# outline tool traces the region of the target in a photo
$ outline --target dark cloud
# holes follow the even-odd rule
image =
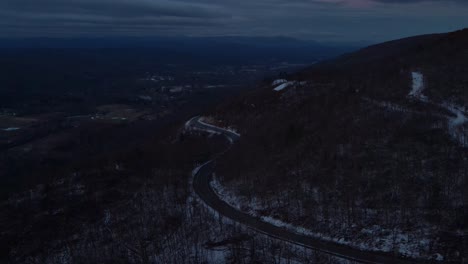
[[[437,2],[450,3],[454,3],[467,4],[467,1],[465,0],[372,0],[376,2],[388,3],[409,4],[413,3],[430,2]]]
[[[166,34],[171,31],[175,34],[179,28],[187,31],[196,28],[211,28],[222,27],[222,21],[230,15],[214,5],[177,1],[127,0],[43,0],[39,1],[31,0],[3,0],[0,4],[0,34],[6,35],[31,36],[47,35],[52,36],[86,35],[99,33],[102,35],[122,32],[131,35],[146,34]]]
[[[185,2],[171,1],[128,0],[43,0],[39,1],[31,0],[3,0],[0,4],[4,10],[11,10],[22,13],[62,13],[95,14],[119,16],[164,16],[187,17],[193,17],[206,18],[219,16],[222,15],[214,11],[208,6],[193,4]]]
[[[1,0],[0,5],[0,36],[67,36],[119,34],[126,35],[166,35],[282,35],[323,40],[380,40],[415,34],[456,29],[468,24],[468,19],[465,15],[468,10],[467,5],[460,3],[466,1],[434,0],[275,0],[100,0]]]

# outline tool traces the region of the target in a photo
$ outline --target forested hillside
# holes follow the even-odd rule
[[[466,106],[468,102],[468,29],[446,34],[423,36],[378,45],[314,66],[283,80],[269,80],[258,90],[221,106],[213,117],[213,123],[233,126],[242,134],[242,138],[218,163],[215,188],[228,202],[249,213],[302,232],[365,250],[393,252],[397,255],[421,259],[431,259],[458,262],[467,257],[466,232],[468,228],[468,159],[466,139]]]

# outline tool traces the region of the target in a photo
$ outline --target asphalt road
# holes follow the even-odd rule
[[[213,160],[211,160],[197,168],[193,180],[193,188],[196,193],[204,203],[222,215],[234,221],[242,224],[258,232],[277,239],[285,241],[311,249],[345,259],[362,263],[420,263],[421,261],[400,258],[392,254],[376,252],[364,251],[339,244],[322,240],[308,236],[295,233],[284,228],[275,226],[260,219],[242,212],[224,202],[214,191],[210,185],[215,166]],[[200,122],[199,117],[194,117],[187,124],[198,129],[220,133],[227,137],[231,144],[240,139],[240,136],[230,131]]]

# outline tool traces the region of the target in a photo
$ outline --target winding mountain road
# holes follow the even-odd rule
[[[258,232],[280,240],[345,259],[362,263],[416,263],[420,261],[399,258],[392,254],[386,253],[363,251],[343,245],[332,242],[325,241],[308,236],[299,234],[263,221],[258,218],[239,211],[225,202],[215,193],[210,184],[214,170],[214,162],[215,158],[195,168],[193,172],[193,188],[195,192],[204,203],[222,215],[234,221],[242,224]],[[204,123],[200,119],[200,117],[194,117],[185,124],[188,126],[200,130],[222,134],[232,143],[240,139],[240,135],[230,131]]]

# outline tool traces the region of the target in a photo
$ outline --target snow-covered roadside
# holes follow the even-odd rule
[[[223,233],[225,237],[229,237],[225,235],[230,232],[229,228],[237,234],[242,230],[242,232],[250,235],[255,238],[257,247],[256,252],[260,257],[266,252],[261,249],[263,248],[271,248],[272,245],[283,247],[288,253],[292,253],[294,255],[284,254],[288,257],[276,256],[275,252],[271,252],[268,261],[279,258],[277,263],[292,264],[309,263],[310,259],[313,259],[314,254],[322,254],[312,250],[306,249],[301,246],[283,241],[278,241],[266,235],[254,235],[255,231],[247,228],[228,218],[221,215],[199,198],[191,195],[187,200],[187,210],[186,212],[187,218],[194,213],[196,205],[201,205],[205,212],[211,215],[215,220],[216,218],[215,224],[208,229],[213,237]],[[204,249],[210,254],[205,256],[210,261],[207,263],[228,263],[232,256],[232,251],[230,250],[228,245],[214,247],[212,248],[205,245]],[[334,256],[328,256],[329,263],[349,264],[354,263],[345,259]],[[219,228],[222,224],[223,228]],[[198,208],[199,212],[202,209]]]
[[[210,136],[215,135],[220,135],[221,133],[217,131],[210,129],[203,129],[195,127],[192,127],[191,130],[200,131],[206,132],[210,134]]]
[[[202,209],[196,205],[201,205],[206,212],[207,213],[213,216],[213,219],[219,218],[219,214],[194,194],[192,189],[192,194],[187,198],[185,215],[186,219],[191,219],[197,210],[199,211]],[[205,244],[204,249],[208,254],[204,257],[209,260],[209,263],[226,263],[229,258],[230,253],[228,249],[220,248],[222,249],[212,248],[207,248]],[[219,220],[221,221],[216,221],[218,225],[230,226],[234,225],[234,222],[227,218],[224,217]],[[222,228],[218,226],[212,230],[212,228],[208,229],[211,234],[211,237],[215,237],[218,232],[222,232]],[[203,165],[199,166],[202,167]]]
[[[189,129],[191,127],[192,123],[195,119],[199,118],[199,116],[195,116],[193,117],[189,120],[186,122],[185,123],[184,127],[186,128],[184,129]]]
[[[235,128],[231,127],[218,127],[213,125],[209,123],[208,122],[206,117],[201,117],[198,122],[206,126],[218,129],[222,129],[230,132],[240,137],[241,136],[237,131]]]
[[[192,170],[192,177],[193,177],[198,173],[200,169],[204,167],[206,165],[212,162],[214,160],[210,160],[196,167]]]
[[[195,116],[185,123],[184,128],[185,131],[202,131],[210,134],[210,136],[222,134],[220,132],[213,129],[203,128],[199,128],[195,126],[192,124],[195,119],[199,118],[199,116]],[[217,127],[207,124],[204,123],[199,120],[199,122],[205,125],[213,128],[217,128]],[[200,118],[201,119],[204,117]]]
[[[215,228],[211,227],[208,229],[214,238],[214,234],[224,233],[226,236],[226,228],[242,228],[243,232],[249,233],[253,231],[241,226],[238,226],[236,222],[228,218],[221,215],[207,204],[204,201],[194,194],[194,190],[192,189],[186,203],[186,219],[191,219],[191,216],[195,214],[197,205],[201,205],[202,208],[216,220]],[[230,260],[232,253],[228,245],[226,246],[209,247],[205,244],[204,250],[208,253],[204,256],[210,261],[207,263],[226,263]],[[307,249],[304,255],[304,249],[293,244],[283,243],[287,250],[298,255],[292,258],[297,258],[302,255],[307,257]],[[190,179],[190,186],[192,186],[193,177],[198,173],[201,168],[211,162],[213,161],[211,160],[196,167],[192,172],[192,176]],[[290,257],[287,259],[281,258],[280,263],[304,263],[304,260],[296,261]],[[341,259],[337,257],[331,257],[335,261],[332,263],[338,263],[349,264],[346,260]],[[263,239],[258,237],[254,239],[261,240],[267,239],[268,243],[274,244],[275,242],[267,236]],[[259,254],[264,254],[259,250],[257,250]],[[220,228],[220,226],[224,226],[224,228]],[[201,208],[197,209],[201,211]]]
[[[211,187],[220,198],[231,206],[252,216],[260,218],[264,221],[276,226],[282,227],[298,234],[310,236],[315,238],[337,243],[368,251],[387,252],[394,252],[404,256],[416,258],[431,259],[443,261],[444,257],[438,253],[433,254],[430,252],[431,234],[431,228],[424,230],[417,234],[410,234],[399,229],[386,229],[378,225],[374,225],[366,228],[362,228],[359,232],[350,237],[345,238],[344,236],[336,235],[333,236],[282,221],[271,216],[262,215],[258,212],[263,212],[268,211],[267,205],[255,197],[250,200],[245,197],[240,197],[235,194],[235,189],[223,186],[214,175],[212,182],[210,183]]]

